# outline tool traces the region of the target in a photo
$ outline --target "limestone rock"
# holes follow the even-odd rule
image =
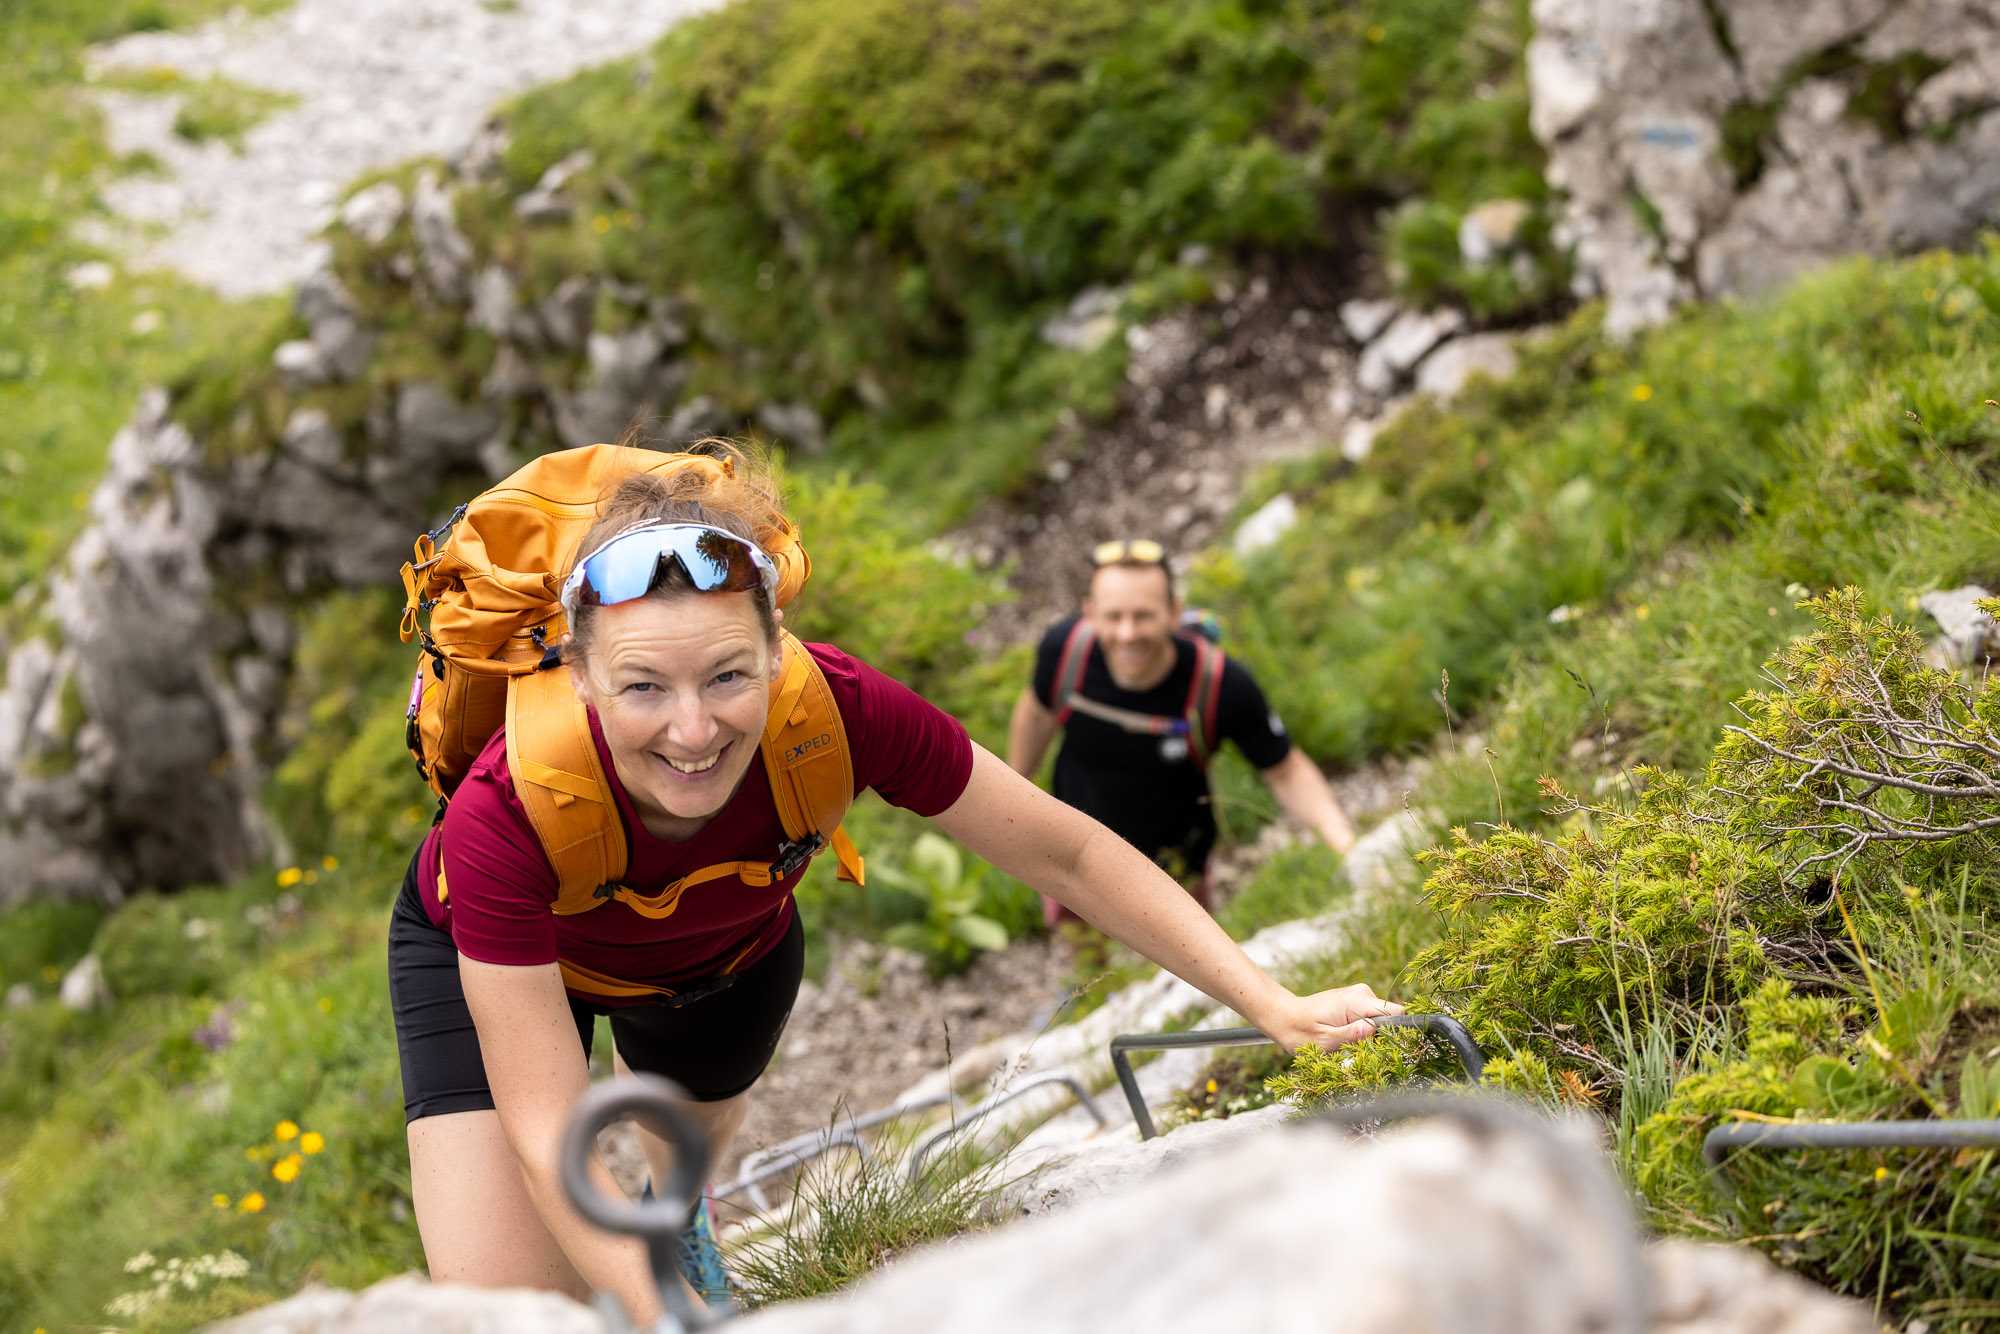
[[[1989,95],[2000,73],[2000,27],[1992,0],[1946,0],[1919,6],[1889,6],[1845,0],[1807,4],[1753,0],[1721,6],[1694,0],[1611,6],[1591,0],[1534,0],[1536,34],[1527,53],[1533,129],[1549,151],[1549,179],[1567,199],[1561,232],[1573,243],[1582,290],[1608,296],[1607,328],[1622,333],[1658,321],[1680,300],[1761,291],[1845,253],[1893,254],[1962,242],[1990,220],[2000,202],[2000,108]],[[1938,63],[1904,102],[1886,108],[1866,96],[1869,79],[1886,64],[1919,55]],[[1745,138],[1746,111],[1771,125],[1759,138]],[[1815,63],[1833,75],[1799,79]]]
[[[17,982],[8,987],[5,997],[5,1007],[10,1010],[16,1010],[28,1008],[36,1002],[36,995],[31,984],[24,982]]]
[[[356,236],[371,246],[380,246],[386,242],[405,215],[406,205],[402,190],[393,182],[381,181],[356,193],[341,206],[338,216],[342,224]]]
[[[1260,507],[1239,526],[1232,540],[1232,548],[1239,557],[1249,556],[1274,544],[1295,525],[1299,516],[1297,503],[1289,493],[1281,493]]]
[[[1356,383],[1364,392],[1380,397],[1386,396],[1441,342],[1463,327],[1465,316],[1456,309],[1447,308],[1431,312],[1405,311],[1397,315],[1380,336],[1363,351],[1357,369]]]
[[[564,192],[573,177],[593,165],[594,155],[587,149],[575,151],[547,168],[535,186],[516,200],[514,210],[517,216],[528,222],[560,221],[574,214],[574,205]]]
[[[335,379],[349,381],[357,379],[367,367],[375,336],[363,327],[352,299],[330,269],[320,269],[301,284],[294,297],[294,311],[308,324],[312,343],[319,351],[330,376]]]
[[[1081,352],[1090,352],[1100,347],[1119,331],[1117,311],[1124,298],[1124,289],[1093,285],[1080,292],[1063,312],[1045,321],[1040,330],[1041,339],[1052,345]]]
[[[1343,328],[1357,344],[1365,344],[1371,341],[1402,313],[1399,304],[1392,300],[1365,300],[1357,299],[1342,303],[1338,311],[1338,317]]]
[[[59,990],[60,1003],[72,1011],[84,1012],[108,1006],[113,1000],[98,956],[93,953],[86,956],[70,969],[62,979]]]
[[[591,332],[587,340],[587,371],[584,386],[573,394],[549,392],[557,428],[565,443],[573,446],[615,440],[636,422],[650,418],[675,397],[686,377],[686,367],[668,357],[665,341],[653,325],[639,324],[621,333]]]
[[[678,406],[667,420],[663,429],[666,441],[670,446],[678,446],[707,437],[725,434],[730,430],[732,423],[729,416],[714,399],[706,395],[699,395]]]
[[[1466,263],[1474,265],[1488,264],[1514,250],[1520,240],[1522,230],[1532,214],[1531,205],[1519,199],[1498,199],[1488,201],[1471,209],[1462,220],[1458,234],[1458,243],[1461,256]]]
[[[499,414],[489,404],[462,404],[437,383],[425,381],[406,385],[396,398],[395,422],[398,439],[405,447],[421,451],[437,451],[461,457],[469,456],[499,426]]]
[[[766,430],[791,446],[807,454],[823,454],[827,443],[823,424],[819,415],[810,405],[799,403],[786,404],[767,404],[760,406],[757,412],[758,423]]]
[[[1357,1142],[1325,1126],[1262,1128],[1113,1193],[905,1259],[838,1297],[766,1310],[741,1321],[745,1334],[850,1334],[887,1329],[950,1329],[960,1334],[1045,1330],[1200,1328],[1414,1334],[1477,1329],[1487,1334],[1557,1334],[1608,1329],[1629,1312],[1657,1329],[1765,1333],[1776,1328],[1860,1334],[1872,1328],[1864,1307],[1819,1293],[1746,1251],[1718,1261],[1641,1253],[1625,1201],[1599,1151],[1575,1140],[1428,1122]],[[1328,1255],[1346,1245],[1360,1249],[1335,1286],[1327,1282]],[[1644,1275],[1658,1295],[1646,1306],[1635,1282]]]
[[[471,292],[472,305],[468,320],[471,327],[487,333],[497,339],[505,339],[513,335],[518,305],[514,284],[505,269],[496,264],[486,266],[473,281]]]
[[[411,206],[411,217],[423,273],[431,290],[442,298],[453,301],[465,301],[470,267],[474,258],[470,244],[458,228],[453,201],[434,170],[426,170],[418,176]]]
[[[331,369],[324,354],[316,344],[309,340],[287,340],[273,351],[273,365],[287,388],[296,391],[327,383],[332,377]]]
[[[603,1323],[592,1310],[561,1294],[543,1291],[475,1288],[433,1284],[415,1275],[386,1280],[359,1294],[313,1287],[286,1301],[207,1327],[211,1334],[602,1334]]]
[[[1415,386],[1418,392],[1431,394],[1440,399],[1453,398],[1474,375],[1483,375],[1495,379],[1504,379],[1512,375],[1518,363],[1514,335],[1495,332],[1468,335],[1445,343],[1424,360],[1418,371]]]
[[[1948,591],[1933,591],[1919,598],[1919,606],[1936,621],[1942,632],[1925,656],[1936,665],[1946,667],[1969,667],[1980,663],[1993,649],[1994,622],[1992,617],[1978,607],[1977,602],[1993,595],[1979,585],[1967,585]]]
[[[549,342],[565,351],[581,348],[591,328],[596,300],[596,286],[592,279],[582,275],[573,275],[561,281],[553,291],[538,304],[537,311],[542,329]]]

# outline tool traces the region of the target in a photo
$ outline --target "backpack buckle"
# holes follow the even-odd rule
[[[780,844],[776,857],[771,865],[771,874],[774,880],[788,877],[806,865],[826,845],[823,837],[815,833],[801,839]]]

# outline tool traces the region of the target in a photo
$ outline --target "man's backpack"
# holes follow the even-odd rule
[[[1089,660],[1096,645],[1096,636],[1087,618],[1079,617],[1069,631],[1058,660],[1051,704],[1058,725],[1065,725],[1074,713],[1082,713],[1140,735],[1186,737],[1190,759],[1203,770],[1211,763],[1219,742],[1217,711],[1226,658],[1221,648],[1206,632],[1193,628],[1176,631],[1176,638],[1191,643],[1196,653],[1195,668],[1182,712],[1179,717],[1145,714],[1091,700],[1080,692]]]
[[[511,778],[559,881],[556,914],[582,913],[616,897],[647,917],[670,916],[684,889],[731,875],[759,885],[784,877],[826,846],[835,849],[841,879],[861,883],[864,863],[840,826],[854,794],[851,755],[837,706],[817,662],[788,631],[782,635],[784,671],[772,692],[761,750],[786,841],[767,863],[734,862],[699,870],[651,896],[621,885],[630,852],[611,788],[558,648],[567,627],[558,596],[567,561],[596,516],[599,499],[617,480],[635,473],[696,472],[719,480],[734,465],[708,455],[595,445],[542,455],[457,510],[438,531],[421,535],[402,574],[406,597],[400,637],[422,645],[408,705],[406,739],[422,775],[444,805],[496,728],[505,725]],[[810,577],[811,564],[794,527],[755,535],[780,572],[776,604],[789,604]]]

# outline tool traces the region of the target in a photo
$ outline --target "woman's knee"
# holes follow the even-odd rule
[[[418,1227],[432,1281],[487,1287],[538,1287],[587,1298],[587,1288],[540,1216],[496,1111],[482,1110],[421,1117],[407,1127],[412,1173],[412,1194]]]

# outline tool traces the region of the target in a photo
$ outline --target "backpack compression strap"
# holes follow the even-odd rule
[[[1213,758],[1217,744],[1219,697],[1226,660],[1223,651],[1203,635],[1193,634],[1186,637],[1192,640],[1196,651],[1196,665],[1185,709],[1185,716],[1191,755],[1198,767],[1206,768]]]
[[[1074,709],[1074,701],[1080,698],[1080,690],[1095,641],[1094,631],[1087,620],[1079,617],[1067,635],[1059,658],[1052,690],[1051,707],[1058,725],[1066,724]]]
[[[1207,768],[1217,747],[1219,695],[1226,658],[1221,649],[1199,634],[1176,635],[1193,643],[1196,655],[1195,669],[1180,717],[1142,713],[1095,701],[1081,693],[1080,684],[1095,637],[1081,620],[1069,635],[1059,662],[1055,695],[1057,723],[1062,724],[1079,712],[1136,734],[1160,736],[1183,735],[1188,738],[1189,754],[1198,767]]]

